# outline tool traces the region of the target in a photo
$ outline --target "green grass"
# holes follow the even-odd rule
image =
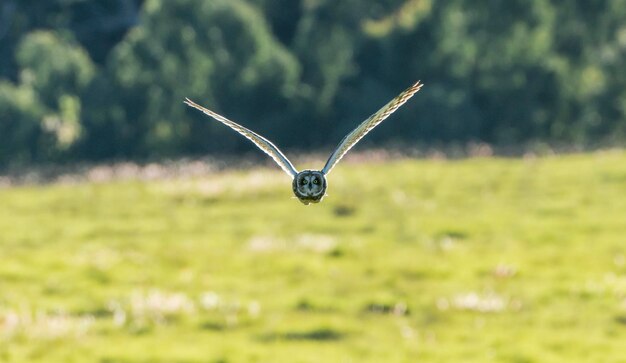
[[[16,187],[0,190],[0,362],[445,362],[626,362],[626,152],[611,152],[530,159],[477,158],[459,161],[406,160],[384,164],[341,164],[329,177],[329,195],[321,204],[305,207],[292,198],[290,182],[280,170],[225,172],[201,178],[164,181]]]

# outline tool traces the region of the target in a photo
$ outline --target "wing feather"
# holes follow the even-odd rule
[[[242,135],[251,141],[264,152],[270,156],[285,172],[293,178],[297,173],[297,171],[292,164],[287,158],[272,142],[252,131],[214,112],[199,105],[187,98],[184,103],[202,112],[216,120],[228,126]]]
[[[329,158],[322,170],[323,174],[328,174],[332,169],[351,148],[368,133],[401,106],[417,92],[420,90],[423,84],[418,81],[388,103],[378,111],[363,122],[360,125],[347,135],[344,138],[338,145]]]

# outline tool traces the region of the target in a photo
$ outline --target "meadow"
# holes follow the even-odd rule
[[[290,181],[277,167],[223,171],[197,176],[148,181],[126,180],[13,186],[0,188],[0,362],[200,363],[271,362],[626,362],[626,151],[610,150],[585,154],[516,158],[471,158],[460,160],[402,160],[364,163],[341,163],[329,177],[329,196],[319,205],[304,206],[292,197]]]

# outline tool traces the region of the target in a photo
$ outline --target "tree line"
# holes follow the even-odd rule
[[[626,0],[594,0],[570,2],[551,0],[448,0],[384,0],[373,2],[357,0],[99,0],[3,0],[0,6],[0,167],[52,161],[98,160],[202,154],[212,152],[235,153],[249,150],[250,145],[226,128],[183,106],[182,99],[190,98],[274,140],[282,149],[307,149],[333,146],[355,125],[419,78],[427,86],[395,115],[391,126],[383,126],[367,138],[371,141],[393,140],[408,146],[482,141],[498,145],[516,145],[536,141],[589,145],[622,142],[626,135]]]

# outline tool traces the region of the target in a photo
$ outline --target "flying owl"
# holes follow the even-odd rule
[[[421,89],[423,84],[418,81],[400,94],[363,122],[345,137],[338,145],[329,158],[322,170],[305,170],[298,172],[293,165],[279,149],[271,142],[262,136],[220,115],[197,104],[187,98],[184,103],[202,112],[230,127],[251,141],[274,160],[292,179],[292,188],[295,195],[303,204],[319,203],[326,194],[327,184],[326,176],[348,151],[369,132],[396,110]]]

